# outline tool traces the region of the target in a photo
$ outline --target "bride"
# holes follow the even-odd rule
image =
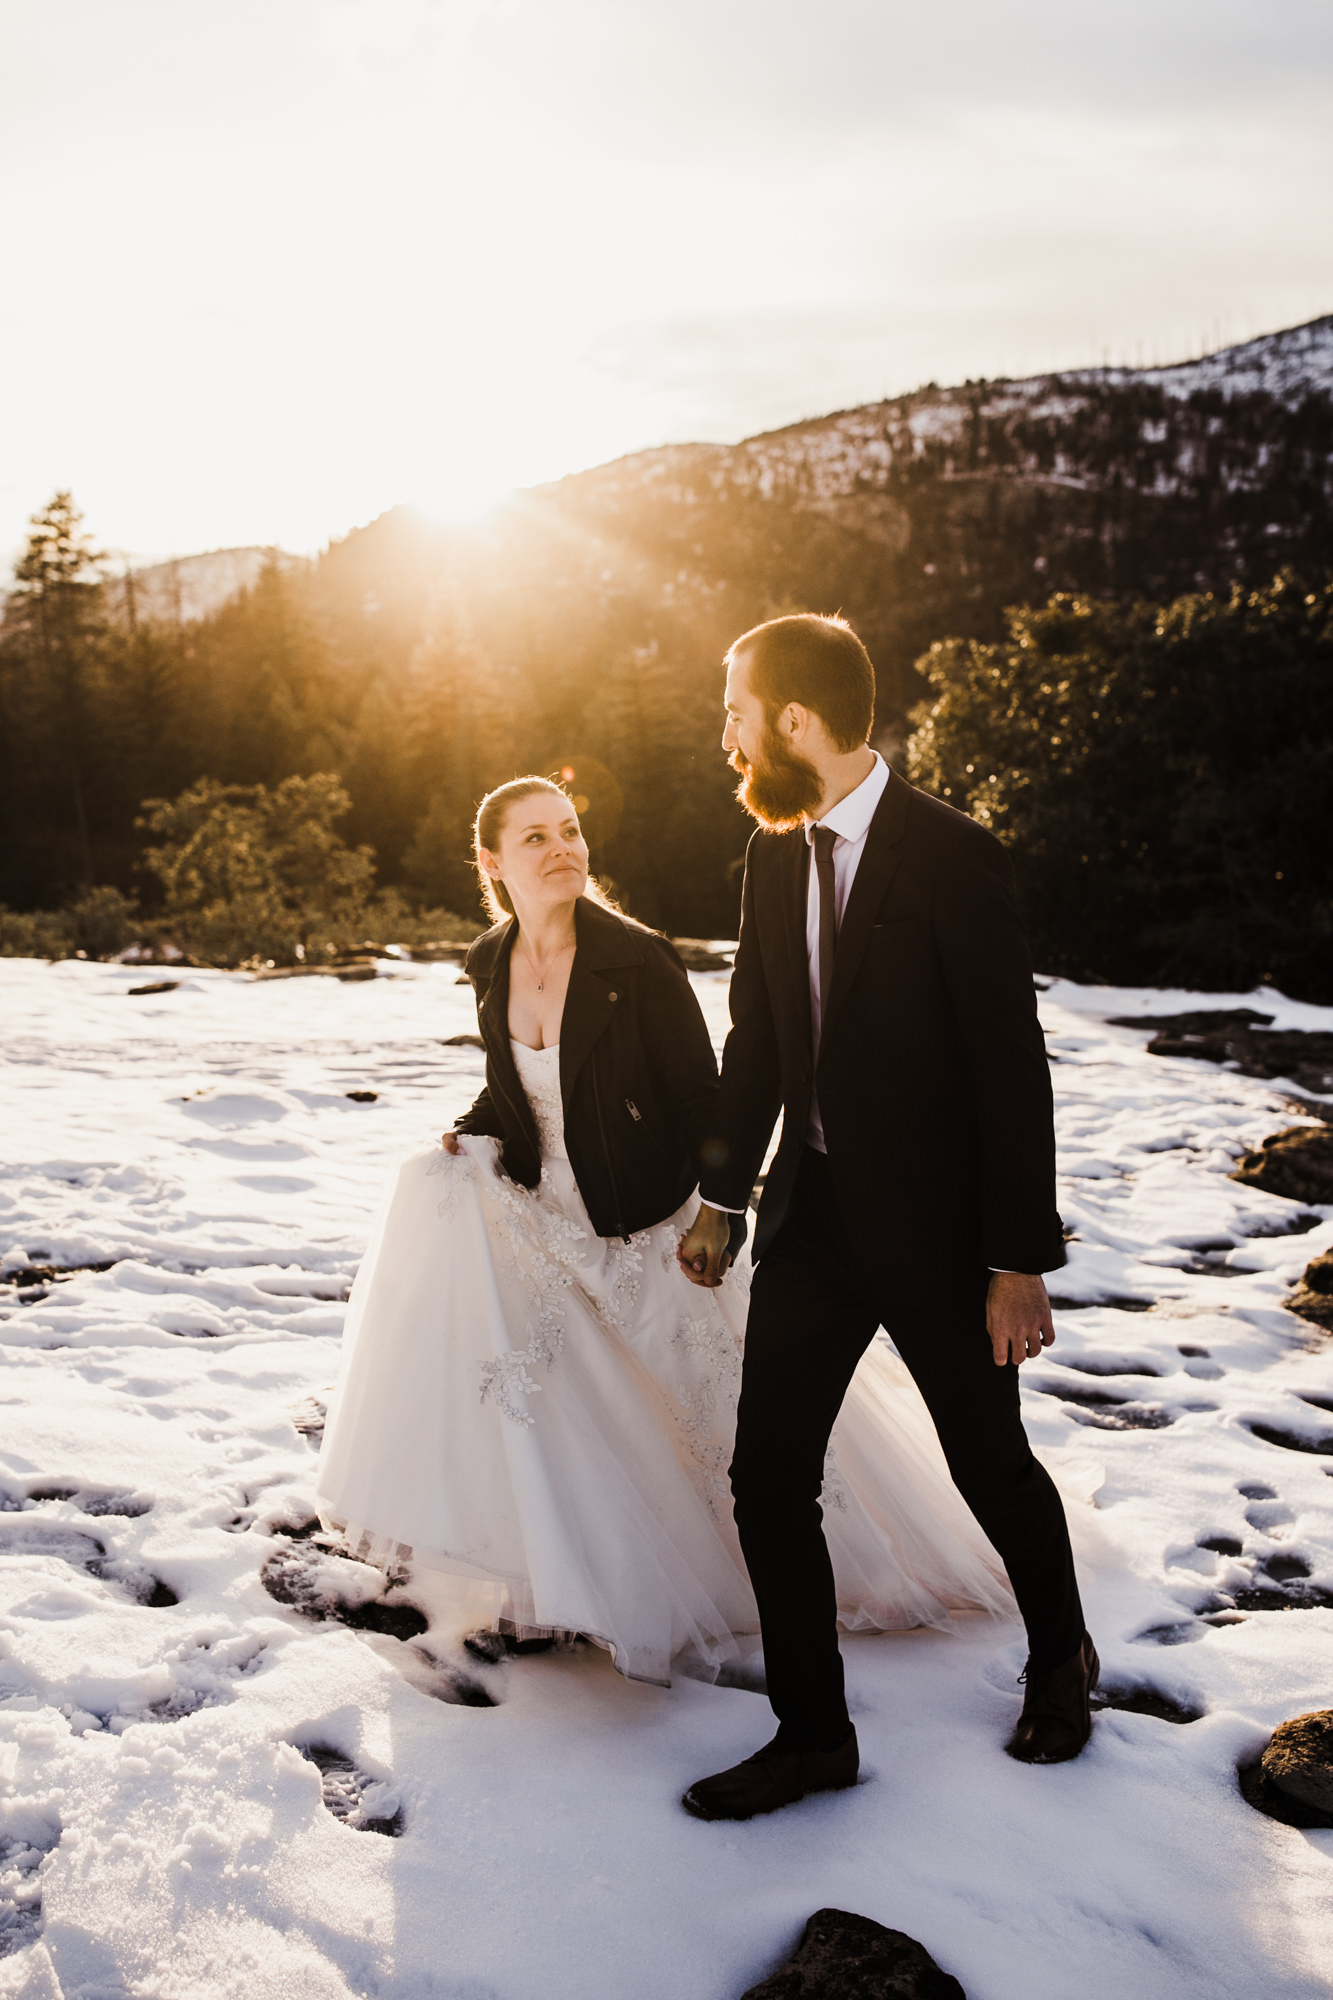
[[[340,1380],[327,1423],[317,1483],[322,1513],[364,1560],[443,1569],[460,1579],[460,1603],[485,1602],[492,1628],[519,1640],[576,1631],[604,1642],[626,1675],[667,1685],[675,1670],[713,1679],[757,1651],[758,1616],[733,1525],[728,1484],[749,1284],[749,1256],[742,1248],[720,1289],[693,1288],[678,1267],[677,1246],[697,1211],[696,1181],[709,1153],[717,1068],[699,1005],[670,942],[619,913],[589,879],[587,850],[571,800],[554,782],[527,776],[492,791],[476,815],[475,856],[493,924],[467,956],[487,1058],[485,1087],[457,1127],[402,1161],[351,1293]],[[946,1625],[952,1608],[1013,1611],[1005,1572],[952,1485],[929,1417],[907,1370],[882,1340],[863,1356],[831,1440],[822,1501],[844,1629]]]

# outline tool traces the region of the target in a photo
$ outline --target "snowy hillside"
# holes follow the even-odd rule
[[[1031,1434],[1071,1500],[1091,1619],[1113,1701],[1078,1763],[1044,1771],[1005,1759],[1024,1648],[1014,1626],[963,1616],[956,1632],[851,1638],[845,1645],[865,1782],[751,1826],[700,1825],[675,1803],[684,1784],[760,1743],[769,1713],[755,1693],[682,1681],[668,1691],[624,1682],[587,1647],[487,1668],[458,1647],[465,1614],[418,1577],[398,1586],[308,1539],[319,1412],[335,1373],[344,1300],[389,1162],[470,1102],[480,1075],[471,999],[451,968],[392,965],[363,985],[189,972],[166,994],[128,966],[0,961],[9,1058],[0,1171],[0,1253],[12,1282],[0,1298],[0,1997],[469,2000],[734,2000],[785,1956],[812,1911],[831,1904],[909,1931],[979,2000],[1317,2000],[1333,1963],[1333,1831],[1299,1832],[1253,1813],[1235,1779],[1280,1719],[1329,1703],[1333,1612],[1333,1347],[1283,1308],[1284,1290],[1333,1238],[1333,1208],[1315,1212],[1228,1179],[1236,1154],[1293,1118],[1280,1086],[1146,1051],[1147,1032],[1106,1020],[1230,1000],[1054,985],[1041,996],[1057,1094],[1064,1217],[1073,1232],[1052,1353],[1022,1373]],[[1263,997],[1278,1027],[1330,1027],[1333,1013]],[[696,980],[714,1029],[725,1023],[726,974]]]
[[[253,585],[270,551],[257,547],[240,547],[169,559],[133,569],[129,585],[136,617],[170,623],[190,623],[208,616],[238,592]],[[127,586],[122,577],[110,585],[112,602],[127,600]]]
[[[956,477],[998,471],[1080,488],[1101,483],[1093,464],[1097,415],[1113,392],[1138,392],[1138,441],[1149,447],[1166,445],[1173,420],[1159,406],[1213,393],[1225,402],[1262,395],[1290,411],[1309,398],[1333,394],[1333,314],[1184,363],[1149,369],[1101,368],[941,387],[931,384],[903,396],[806,421],[729,446],[676,446],[631,456],[584,477],[626,493],[646,485],[678,503],[690,503],[694,489],[751,491],[766,501],[782,495],[811,508],[890,492],[903,499],[903,480],[924,472]],[[1188,462],[1143,482],[1149,490],[1168,491],[1194,468]]]

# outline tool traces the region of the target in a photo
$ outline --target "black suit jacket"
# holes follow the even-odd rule
[[[1029,1272],[1054,1269],[1066,1260],[1055,1202],[1052,1092],[1027,947],[1015,904],[1010,865],[1001,845],[974,821],[891,775],[872,822],[845,909],[816,1073],[812,1056],[806,921],[809,850],[803,831],[755,834],[747,852],[741,930],[731,987],[732,1027],[725,1045],[718,1116],[725,1157],[701,1182],[705,1201],[732,1208],[748,1201],[779,1109],[783,1134],[760,1203],[753,1254],[761,1258],[781,1224],[790,1200],[816,1085],[829,1161],[846,1223],[879,1268],[896,1263],[919,1279],[969,1263]]]

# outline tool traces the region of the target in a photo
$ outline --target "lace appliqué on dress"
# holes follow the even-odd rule
[[[503,1183],[495,1190],[507,1213],[508,1252],[537,1308],[537,1321],[525,1324],[526,1345],[482,1363],[480,1401],[484,1404],[490,1395],[505,1416],[520,1427],[531,1428],[536,1420],[521,1399],[540,1393],[541,1386],[531,1372],[544,1364],[549,1371],[564,1348],[564,1296],[576,1281],[572,1267],[578,1260],[578,1247],[586,1238],[586,1232],[564,1214],[543,1209],[529,1192]]]
[[[437,1205],[437,1215],[443,1220],[452,1220],[458,1209],[464,1185],[476,1182],[476,1168],[463,1153],[453,1154],[441,1147],[438,1155],[432,1159],[426,1171],[428,1177],[444,1176],[446,1180],[446,1187]]]
[[[718,1312],[708,1310],[696,1318],[681,1315],[670,1344],[693,1361],[708,1364],[698,1376],[694,1389],[675,1388],[676,1421],[699,1469],[702,1496],[714,1518],[719,1518],[718,1502],[725,1500],[727,1489],[726,1472],[731,1450],[713,1439],[714,1420],[720,1395],[726,1406],[731,1431],[738,1396],[741,1361],[736,1344]]]

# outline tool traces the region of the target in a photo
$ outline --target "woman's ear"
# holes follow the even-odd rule
[[[484,848],[479,848],[478,857],[481,865],[486,874],[496,881],[502,879],[500,865],[496,857],[490,852]]]

